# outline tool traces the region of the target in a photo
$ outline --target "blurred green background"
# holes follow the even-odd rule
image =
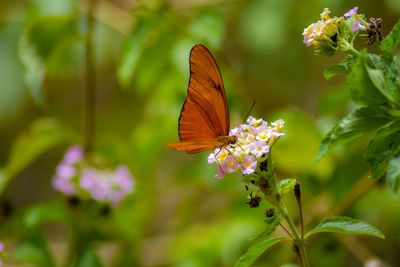
[[[332,57],[317,56],[301,42],[303,29],[317,20],[324,7],[329,7],[334,15],[339,16],[355,5],[368,17],[383,17],[383,31],[386,36],[400,16],[400,0],[373,1],[315,0],[173,0],[169,1],[99,0],[96,5],[94,38],[96,89],[95,149],[106,155],[111,162],[128,164],[135,178],[136,189],[130,198],[115,209],[104,222],[98,222],[104,236],[93,243],[93,249],[105,266],[232,266],[251,244],[250,238],[263,230],[264,202],[259,209],[251,209],[245,204],[248,194],[238,173],[229,175],[223,180],[215,180],[216,166],[207,164],[208,153],[190,155],[167,148],[164,144],[178,140],[177,121],[186,93],[189,73],[188,58],[191,47],[199,42],[205,44],[214,55],[223,75],[229,105],[232,128],[239,125],[253,101],[257,101],[252,116],[270,121],[281,118],[285,120],[284,136],[272,151],[280,178],[297,177],[303,185],[305,217],[309,229],[325,216],[348,215],[375,225],[386,237],[385,241],[369,237],[347,237],[328,234],[311,239],[308,244],[313,266],[362,266],[375,257],[389,266],[399,266],[400,258],[396,239],[400,216],[397,201],[381,180],[375,183],[368,180],[368,167],[362,158],[369,136],[336,150],[318,163],[314,163],[323,134],[349,110],[354,108],[342,76],[326,81],[323,76],[324,68],[340,61],[343,55]],[[64,198],[51,187],[51,177],[66,148],[72,144],[83,142],[84,50],[85,18],[87,14],[87,2],[74,0],[1,0],[0,5],[0,161],[1,218],[0,239],[5,240],[11,266],[24,266],[13,253],[22,238],[35,228],[42,231],[57,264],[65,259],[69,230],[64,224],[48,218],[29,226],[29,215],[37,215],[33,209]],[[277,266],[297,260],[287,244],[272,248],[254,266]],[[293,215],[297,216],[295,202],[291,199]],[[19,221],[21,225],[15,223],[14,218],[26,218]]]

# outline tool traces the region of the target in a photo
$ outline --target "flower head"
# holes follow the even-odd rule
[[[117,166],[114,170],[110,169],[91,166],[83,157],[83,149],[78,146],[71,146],[66,152],[63,159],[57,167],[55,176],[53,178],[52,183],[54,188],[66,195],[75,195],[83,198],[88,197],[100,202],[104,202],[116,205],[134,190],[134,180],[128,168],[124,165]]]
[[[259,162],[265,160],[266,156],[269,152],[271,147],[281,135],[285,135],[281,131],[283,127],[284,121],[280,120],[274,122],[268,127],[268,123],[260,119],[256,119],[250,116],[247,121],[248,124],[242,124],[240,127],[232,129],[231,132],[237,138],[237,142],[235,144],[231,144],[225,148],[216,148],[209,156],[207,160],[209,164],[217,163],[218,167],[215,177],[220,179],[224,178],[225,174],[241,170],[244,175],[247,175],[253,173],[257,167]]]

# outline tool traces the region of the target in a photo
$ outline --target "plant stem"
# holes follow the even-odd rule
[[[93,51],[93,37],[94,19],[93,12],[97,2],[97,0],[88,0],[87,30],[85,44],[85,85],[84,112],[84,148],[86,153],[92,149],[94,140],[95,116],[95,76],[94,72]]]
[[[280,208],[280,211],[282,215],[285,219],[289,226],[295,238],[294,241],[297,244],[299,251],[300,256],[302,260],[301,262],[302,262],[304,267],[310,267],[309,259],[306,251],[304,239],[301,238],[293,222],[285,210],[287,210],[284,208]]]

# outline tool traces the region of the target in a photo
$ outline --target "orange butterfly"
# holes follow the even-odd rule
[[[179,151],[185,151],[188,153],[198,153],[204,151],[211,151],[217,147],[226,147],[227,145],[236,143],[236,136],[229,136],[229,130],[230,126],[229,117],[229,112],[222,78],[219,69],[215,60],[207,48],[203,44],[198,44],[193,47],[190,53],[190,75],[188,89],[188,93],[179,117],[178,128],[180,142],[172,143],[166,145]]]

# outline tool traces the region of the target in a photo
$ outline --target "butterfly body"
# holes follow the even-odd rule
[[[190,75],[188,89],[188,93],[179,118],[178,127],[180,142],[167,144],[166,145],[179,151],[185,151],[188,153],[198,153],[204,151],[210,151],[218,147],[225,147],[236,142],[236,137],[229,135],[229,112],[222,78],[219,69],[215,60],[211,54],[205,46],[198,44],[193,47],[190,53],[189,64],[190,62]]]

